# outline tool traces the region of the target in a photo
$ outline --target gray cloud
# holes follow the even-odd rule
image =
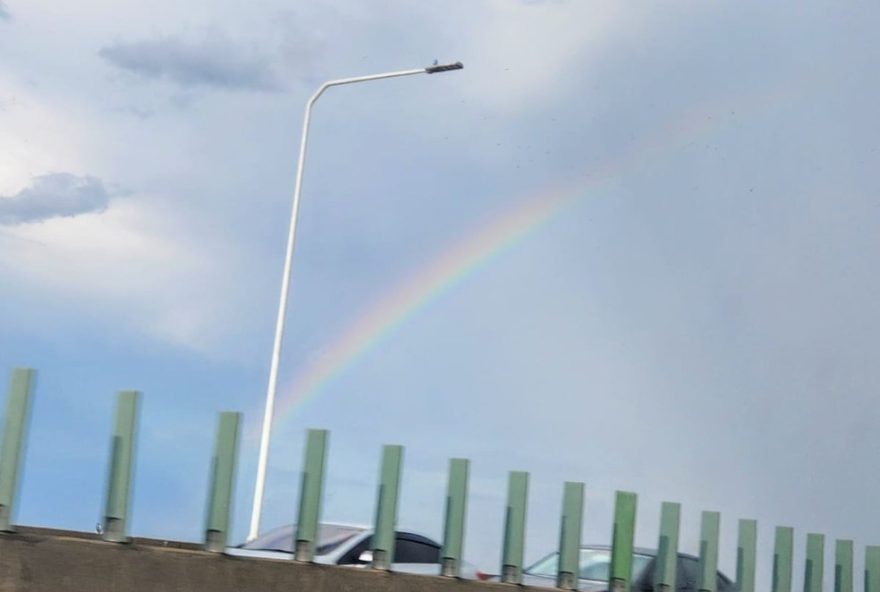
[[[92,176],[81,177],[67,173],[51,173],[34,178],[30,186],[11,196],[0,196],[0,225],[13,225],[41,221],[57,217],[71,217],[86,213],[104,211],[107,207],[111,197],[101,180]]]
[[[133,42],[117,42],[99,49],[99,55],[115,66],[144,78],[167,80],[184,87],[211,87],[235,90],[278,91],[281,86],[274,72],[272,61],[254,51],[243,48],[221,34],[214,33],[197,42],[186,41],[172,36]]]
[[[3,0],[0,0],[0,20],[11,20],[11,15]]]

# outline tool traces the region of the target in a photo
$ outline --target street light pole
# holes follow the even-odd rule
[[[251,541],[258,536],[260,523],[268,458],[268,454],[277,384],[277,377],[284,332],[285,318],[294,250],[297,220],[302,184],[307,141],[312,107],[319,97],[330,87],[390,78],[420,74],[431,74],[462,69],[462,62],[451,63],[423,68],[333,80],[323,83],[306,103],[300,146],[284,267],[271,361],[262,429],[251,519],[247,540]]]

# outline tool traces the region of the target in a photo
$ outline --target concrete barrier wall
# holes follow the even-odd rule
[[[46,529],[20,528],[16,534],[0,534],[0,592],[257,592],[277,591],[294,592],[458,592],[525,591],[531,588],[481,582],[469,582],[437,577],[387,573],[358,569],[295,563],[291,561],[262,560],[230,557],[202,551],[198,545],[135,538],[131,544],[118,544],[101,541],[96,535]]]

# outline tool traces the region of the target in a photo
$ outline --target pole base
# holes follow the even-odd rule
[[[441,575],[445,577],[452,577],[456,578],[460,576],[459,575],[458,563],[456,559],[448,557],[444,557],[442,561],[441,566]]]
[[[5,505],[0,504],[0,532],[12,533],[15,532],[15,527],[11,523],[11,515],[10,507]]]
[[[313,560],[312,545],[310,541],[302,540],[296,540],[294,559],[299,562],[312,562]]]
[[[371,564],[372,569],[374,569],[386,571],[390,570],[390,566],[388,562],[387,552],[385,550],[375,549],[373,552],[373,558]]]
[[[573,573],[569,572],[560,572],[557,577],[557,588],[568,590],[577,590],[577,579]]]
[[[205,542],[204,547],[206,551],[217,553],[224,553],[226,546],[226,540],[225,533],[218,530],[207,530],[205,536]]]
[[[506,583],[517,584],[521,584],[521,577],[520,570],[517,566],[511,565],[504,565],[502,568],[501,578],[501,582]]]
[[[102,538],[104,541],[116,543],[129,543],[130,539],[125,532],[123,520],[117,518],[105,517],[104,528]]]

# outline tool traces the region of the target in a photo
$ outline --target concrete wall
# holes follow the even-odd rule
[[[96,535],[35,528],[20,528],[16,534],[0,534],[0,592],[202,592],[297,591],[320,592],[483,592],[520,590],[524,592],[530,588],[482,582],[466,582],[437,577],[382,573],[366,570],[295,563],[291,561],[261,560],[229,557],[201,551],[197,545],[142,539],[124,545],[102,542]]]

